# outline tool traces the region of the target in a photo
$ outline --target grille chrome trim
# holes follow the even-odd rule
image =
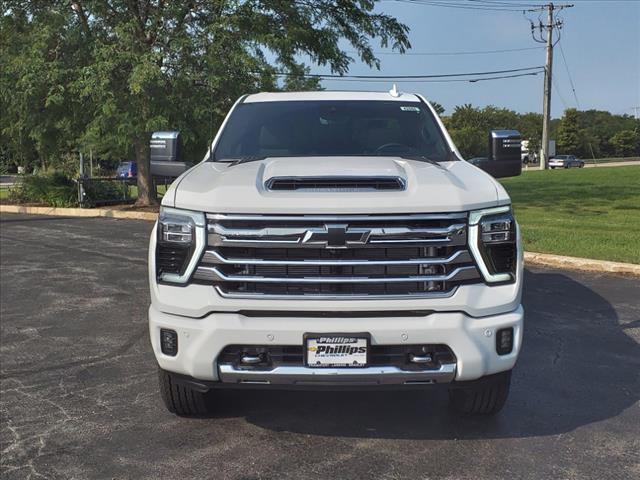
[[[450,257],[420,258],[404,260],[274,260],[239,258],[227,258],[215,250],[207,249],[202,259],[203,263],[218,264],[253,265],[282,265],[305,266],[351,266],[400,265],[435,265],[456,263],[471,262],[472,260],[470,253],[466,250],[461,250],[454,252]]]
[[[298,221],[302,222],[317,221],[325,222],[364,221],[393,221],[404,220],[408,221],[425,220],[462,220],[466,222],[468,216],[466,212],[458,212],[454,213],[418,214],[377,214],[369,215],[365,214],[327,215],[278,215],[226,214],[213,214],[209,213],[205,215],[209,222],[214,221]]]
[[[477,267],[473,266],[459,267],[446,275],[409,276],[401,277],[332,277],[328,276],[320,277],[264,277],[240,275],[226,275],[215,267],[198,266],[194,278],[201,280],[224,281],[246,283],[283,283],[287,284],[310,283],[326,284],[367,283],[405,283],[428,282],[440,282],[453,280],[459,277],[463,277],[465,273],[475,271]]]
[[[445,298],[454,295],[461,284],[482,282],[482,277],[467,246],[468,212],[438,214],[314,215],[271,215],[207,214],[207,245],[192,279],[198,282],[211,285],[221,297],[232,299],[294,300],[298,299],[333,300],[431,298]]]
[[[209,246],[256,246],[267,247],[271,245],[296,245],[302,247],[314,247],[326,245],[326,241],[321,240],[315,241],[309,238],[314,234],[325,232],[327,227],[299,227],[269,227],[253,229],[242,228],[238,229],[228,228],[218,224],[208,224]],[[368,245],[391,244],[451,244],[456,245],[462,243],[456,239],[463,235],[467,225],[463,223],[456,223],[444,228],[377,227],[367,229],[353,228],[349,230],[368,239]],[[353,243],[361,244],[361,240]]]
[[[345,300],[405,300],[409,298],[414,299],[448,298],[454,295],[458,288],[457,286],[448,291],[425,292],[405,294],[315,294],[311,293],[297,294],[272,294],[266,293],[244,292],[239,293],[223,291],[221,287],[216,285],[215,289],[218,295],[224,298],[233,299],[253,299],[276,300],[334,300],[338,301]]]

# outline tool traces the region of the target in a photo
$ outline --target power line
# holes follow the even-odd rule
[[[453,77],[476,76],[496,75],[501,74],[543,69],[543,66],[535,66],[522,68],[491,71],[479,72],[440,74],[403,75],[350,75],[328,74],[304,74],[303,77],[326,79],[332,78],[353,79],[372,79],[387,80],[410,79],[421,79],[440,78]],[[284,72],[276,72],[275,75],[290,77],[298,77],[302,75]]]
[[[494,5],[509,6],[509,7],[518,6],[533,8],[537,8],[543,6],[539,4],[521,3],[501,1],[489,0],[466,0],[474,3]]]
[[[464,82],[474,83],[483,81],[487,81],[511,78],[530,76],[535,76],[545,71],[542,69],[538,71],[511,75],[507,75],[487,77],[482,77],[467,79],[462,79],[458,78],[454,79],[404,79],[364,79],[342,78],[321,78],[322,81],[329,82],[333,81],[342,82],[376,83],[388,83],[392,81],[396,83],[441,83]]]
[[[449,2],[433,0],[389,0],[393,1],[416,5],[452,8],[459,9],[494,12],[498,11],[509,12],[516,12],[521,13],[527,10],[527,7],[521,8],[513,8],[516,4],[509,7],[496,5],[494,6],[484,6],[477,4],[454,2]],[[540,8],[542,5],[535,5],[534,8]]]
[[[555,91],[560,99],[562,104],[563,104],[565,110],[569,107],[563,96],[556,82],[556,78],[552,76],[552,81]]]
[[[388,55],[411,56],[450,56],[465,55],[488,54],[516,52],[545,49],[541,46],[539,47],[530,47],[506,49],[471,51],[443,52],[408,52],[404,53],[396,52],[382,52],[380,51],[372,52],[376,55]],[[359,53],[356,51],[347,51],[347,53],[355,54]]]
[[[579,110],[581,109],[579,100],[578,99],[573,81],[571,74],[569,70],[565,55],[563,50],[562,43],[558,42],[558,44],[560,48],[561,55],[563,59],[564,66],[567,73],[570,84],[576,104]]]
[[[484,81],[501,79],[528,76],[536,76],[544,71],[544,69],[541,69],[541,70],[529,73],[520,74],[514,75],[501,76],[493,77],[488,77],[469,80],[472,83]]]

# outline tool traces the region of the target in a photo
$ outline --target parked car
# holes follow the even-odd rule
[[[116,174],[117,178],[135,178],[137,175],[137,165],[135,161],[122,161],[118,167]]]
[[[577,158],[573,155],[556,155],[549,160],[549,166],[551,169],[560,168],[572,168],[570,167],[584,168],[585,162]]]
[[[526,152],[521,155],[521,157],[523,165],[527,165],[531,163],[537,163],[537,156],[535,153],[531,152]]]
[[[512,370],[521,350],[524,312],[522,307],[523,255],[520,236],[508,193],[495,178],[521,174],[521,134],[510,129],[490,132],[491,156],[477,160],[478,168],[463,160],[432,106],[420,95],[392,92],[308,92],[258,93],[241,97],[232,108],[203,161],[192,168],[168,189],[150,238],[149,273],[151,304],[148,314],[151,343],[158,364],[161,396],[168,410],[179,415],[205,414],[212,404],[207,398],[223,388],[393,388],[402,390],[442,384],[449,388],[452,407],[465,414],[493,414],[501,409],[507,398]]]

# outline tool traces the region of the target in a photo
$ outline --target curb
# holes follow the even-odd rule
[[[524,252],[524,259],[526,264],[599,273],[614,273],[640,276],[640,265],[627,263],[606,261],[531,252]],[[156,221],[158,214],[150,212],[130,212],[117,210],[43,207],[38,207],[11,205],[0,205],[0,213],[16,213],[40,215],[87,217],[105,217],[109,218]]]
[[[640,276],[640,265],[636,264],[589,259],[531,252],[524,252],[524,260],[526,265],[537,265],[550,267],[601,273],[615,273],[628,274]]]
[[[20,205],[0,205],[0,213],[17,213],[37,215],[63,216],[86,217],[106,217],[110,218],[154,221],[158,218],[158,213],[148,212],[134,212],[117,210],[103,209],[62,208],[50,207],[18,206]]]

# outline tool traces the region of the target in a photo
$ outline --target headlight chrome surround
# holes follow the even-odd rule
[[[206,225],[206,218],[204,213],[167,207],[161,207],[157,225],[157,236],[156,253],[161,245],[172,245],[183,248],[190,248],[190,256],[187,261],[187,265],[182,274],[164,272],[156,276],[158,280],[169,283],[182,284],[187,283],[196,267],[199,260],[202,255],[206,245],[207,230]],[[158,271],[157,258],[156,256],[156,271]]]
[[[487,236],[490,232],[483,232],[481,220],[485,217],[503,214],[512,216],[511,207],[510,205],[503,206],[473,211],[469,212],[469,227],[468,236],[469,248],[473,255],[484,278],[487,283],[503,283],[515,281],[515,274],[509,273],[492,273],[486,263],[483,255],[480,249],[480,241]],[[513,241],[516,247],[516,263],[519,257],[518,230],[517,224],[513,218],[514,226],[514,238],[511,240],[507,237],[502,241]]]

